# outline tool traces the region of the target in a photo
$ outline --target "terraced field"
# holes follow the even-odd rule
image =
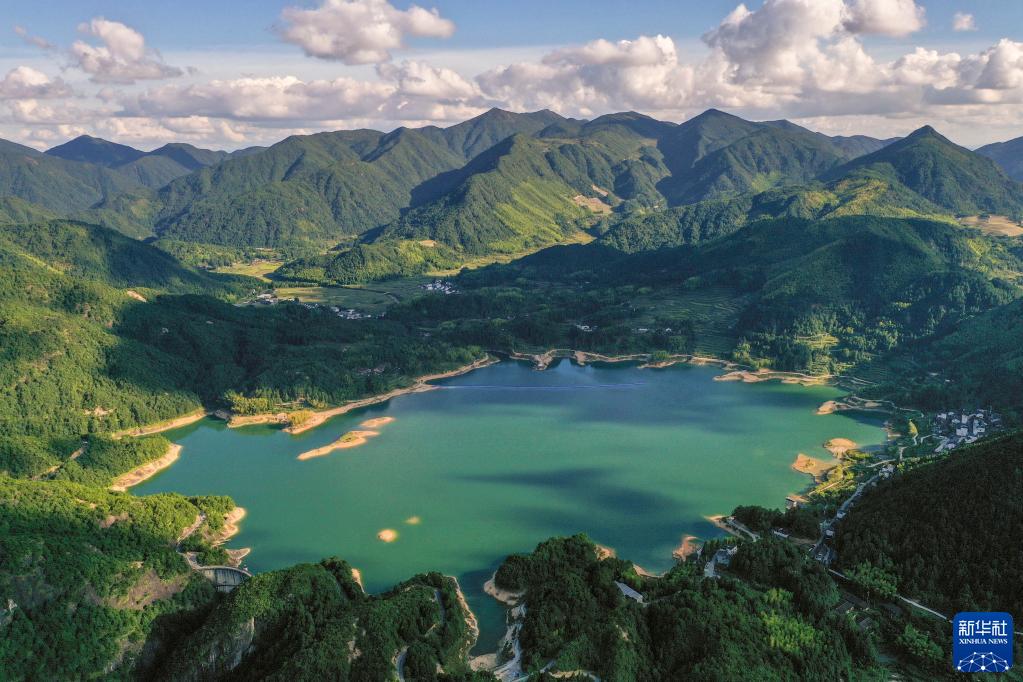
[[[695,291],[679,289],[663,292],[653,296],[637,298],[636,306],[647,311],[641,319],[641,323],[652,323],[656,316],[687,316],[694,320],[696,325],[696,343],[694,351],[698,354],[719,357],[728,357],[737,340],[734,329],[742,303],[734,291],[726,287],[716,287]]]

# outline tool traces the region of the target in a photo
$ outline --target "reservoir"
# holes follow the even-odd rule
[[[815,414],[822,402],[844,395],[840,389],[827,386],[802,387],[773,381],[751,384],[715,381],[719,368],[682,365],[661,369],[642,369],[632,365],[576,365],[564,359],[542,373],[523,363],[507,361],[440,382],[437,390],[406,395],[334,418],[309,432],[292,436],[271,425],[230,429],[212,418],[165,434],[184,449],[175,465],[131,490],[138,495],[162,492],[229,495],[249,512],[229,547],[252,547],[244,564],[256,573],[337,555],[360,569],[367,591],[381,591],[420,572],[437,571],[458,577],[482,628],[477,653],[492,650],[503,631],[500,607],[481,588],[506,554],[529,551],[545,538],[582,532],[653,572],[672,566],[672,551],[686,534],[708,539],[722,533],[706,519],[745,503],[784,508],[784,496],[803,490],[811,480],[790,467],[798,453],[828,460],[823,443],[838,436],[866,446],[885,442],[880,419],[851,413]],[[300,462],[298,454],[329,444],[367,420],[392,417],[361,445]],[[392,542],[382,542],[377,535],[387,528],[397,533]]]

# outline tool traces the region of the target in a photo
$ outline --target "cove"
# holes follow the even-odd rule
[[[837,387],[713,381],[720,369],[685,365],[653,370],[621,365],[577,365],[565,360],[540,373],[524,363],[504,362],[440,382],[438,390],[408,395],[335,418],[313,430],[294,437],[268,425],[230,429],[212,418],[165,434],[184,448],[177,464],[131,490],[139,495],[161,492],[229,495],[249,512],[230,546],[253,548],[244,564],[256,573],[337,554],[359,569],[368,591],[380,591],[417,573],[433,570],[458,577],[482,628],[477,651],[491,651],[503,632],[501,608],[482,592],[482,585],[507,553],[528,551],[547,537],[583,532],[651,571],[665,570],[682,536],[715,537],[721,533],[704,517],[727,513],[740,503],[782,507],[785,495],[805,489],[810,479],[789,467],[799,452],[828,460],[823,442],[840,436],[864,445],[883,443],[885,436],[880,419],[847,413],[815,415],[820,403],[844,395]],[[394,417],[362,445],[301,462],[296,455],[331,443],[367,419]],[[394,529],[398,538],[387,544],[376,537],[381,529]]]

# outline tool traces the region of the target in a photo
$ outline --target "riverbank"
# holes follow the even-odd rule
[[[767,381],[779,381],[783,383],[807,386],[834,385],[845,379],[855,378],[829,374],[818,375],[767,369],[755,369],[726,359],[690,354],[676,354],[654,360],[654,353],[637,353],[612,356],[599,353],[569,349],[551,349],[542,353],[532,353],[490,351],[513,360],[531,362],[536,370],[544,371],[559,359],[569,359],[581,366],[591,363],[638,363],[639,369],[659,369],[681,364],[719,367],[726,372],[716,377],[715,381],[739,381],[745,383],[757,383]]]
[[[117,477],[111,485],[110,490],[117,492],[124,492],[129,488],[141,483],[172,464],[178,459],[182,450],[182,446],[178,444],[170,444],[165,455],[157,459],[153,460]]]
[[[296,435],[320,426],[331,418],[345,414],[353,410],[385,402],[399,396],[433,390],[438,387],[429,382],[461,375],[499,362],[498,358],[488,355],[478,360],[450,371],[420,376],[409,386],[394,389],[388,392],[352,401],[340,406],[313,412],[299,424],[288,426],[282,430],[292,435]],[[287,423],[289,418],[286,412],[253,415],[231,416],[228,422],[229,428],[258,424]]]
[[[126,436],[137,437],[151,435],[166,431],[183,427],[197,422],[210,415],[205,409],[201,408],[185,415],[171,419],[144,426],[118,431],[111,434],[111,438],[118,439]]]

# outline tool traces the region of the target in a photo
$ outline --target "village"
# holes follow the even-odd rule
[[[341,308],[337,306],[308,302],[303,302],[297,297],[280,299],[275,292],[264,292],[257,295],[250,303],[254,305],[266,305],[270,306],[285,303],[291,303],[296,304],[308,309],[315,309],[320,308],[325,309],[343,319],[352,320],[368,319],[374,317],[372,314],[362,312],[352,308]]]
[[[933,453],[945,452],[966,444],[972,443],[984,436],[1000,430],[1002,426],[1002,420],[1001,416],[989,409],[978,409],[970,412],[964,411],[952,411],[937,413],[932,421],[932,436],[940,441]]]

